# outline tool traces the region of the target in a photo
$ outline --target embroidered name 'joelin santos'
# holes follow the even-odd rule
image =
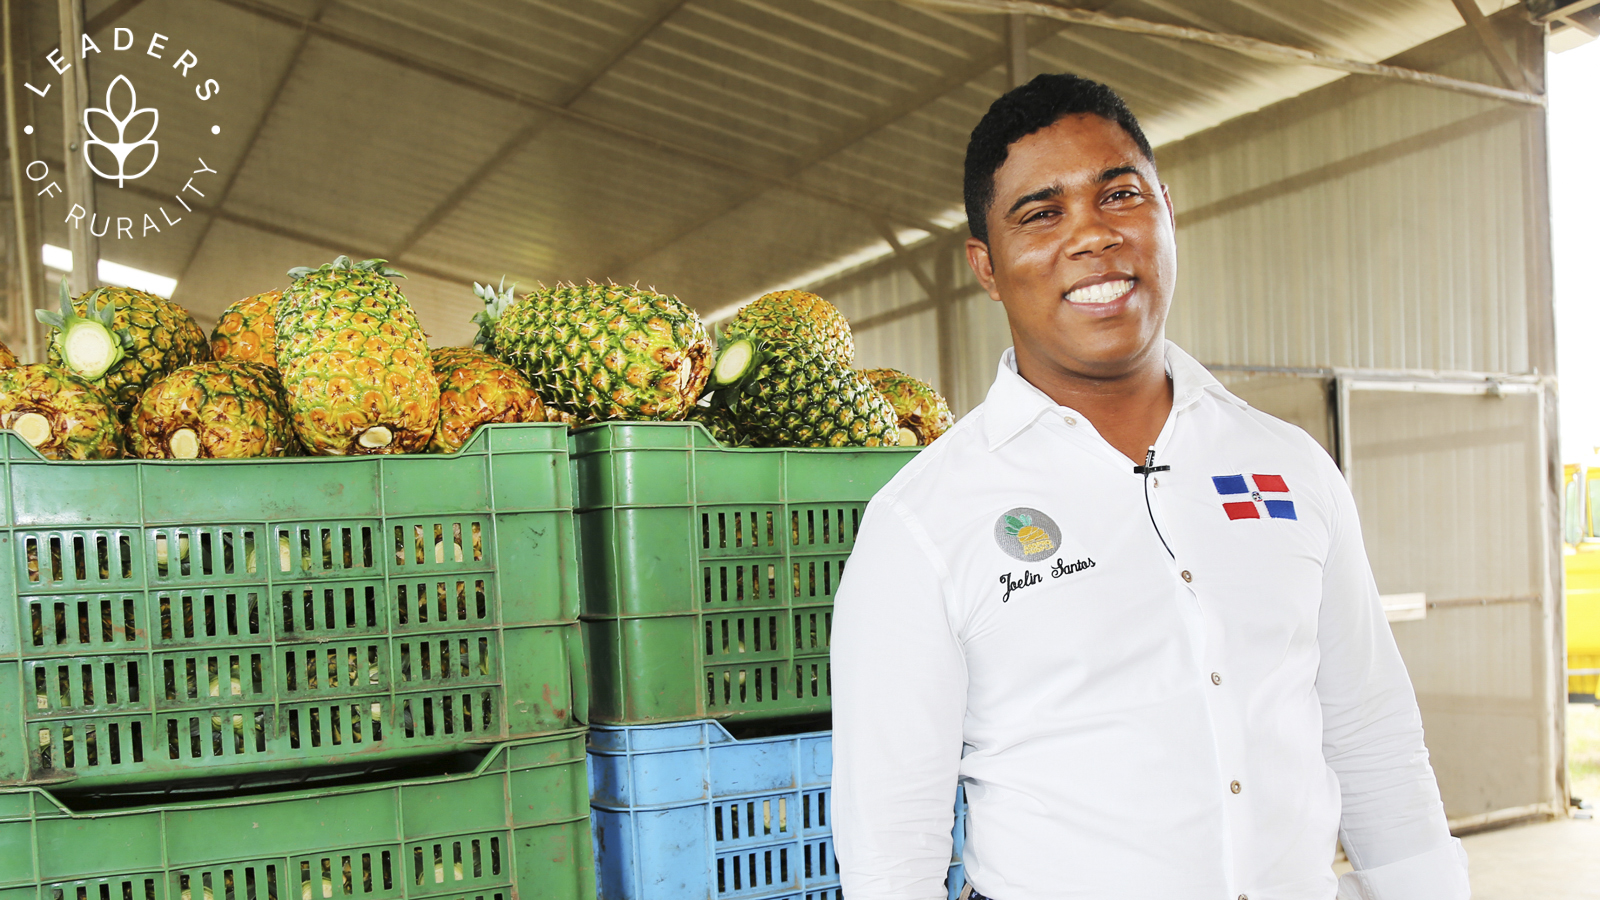
[[[1008,602],[1013,591],[1023,589],[1041,583],[1044,578],[1030,570],[1024,570],[1020,579],[1012,573],[999,575],[999,581],[1003,588],[1002,602]],[[1053,579],[1083,571],[1096,565],[1095,561],[1091,558],[1080,559],[1069,563],[1058,557],[1049,573]]]

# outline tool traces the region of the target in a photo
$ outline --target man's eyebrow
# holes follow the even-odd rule
[[[1017,210],[1030,203],[1050,199],[1061,196],[1064,192],[1062,185],[1058,182],[1047,187],[1036,190],[1020,197],[1007,211],[1006,216],[1014,214]],[[1096,183],[1103,184],[1125,175],[1141,175],[1136,166],[1120,166],[1106,169],[1097,176]]]
[[[1137,168],[1133,166],[1122,166],[1107,169],[1100,174],[1097,179],[1097,183],[1103,184],[1125,175],[1138,175],[1140,174]]]
[[[1022,207],[1030,203],[1060,197],[1064,192],[1063,186],[1058,182],[1047,187],[1036,190],[1021,197],[1011,206],[1005,215],[1009,216]]]

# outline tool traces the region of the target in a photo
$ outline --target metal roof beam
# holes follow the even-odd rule
[[[398,260],[459,207],[478,187],[517,153],[538,138],[550,123],[549,117],[540,117],[519,129],[445,198],[422,218],[394,249],[388,259]],[[560,107],[569,109],[624,58],[657,31],[665,21],[679,10],[688,0],[672,0],[654,18],[632,34],[597,67],[592,74],[561,100]]]
[[[813,186],[799,184],[786,177],[740,165],[736,160],[704,152],[628,128],[462,71],[409,56],[367,36],[323,23],[314,23],[301,16],[283,11],[261,0],[212,0],[291,28],[308,28],[316,35],[332,42],[383,60],[397,66],[430,75],[448,83],[516,104],[528,109],[549,113],[589,128],[709,166],[740,174],[773,187],[780,187],[867,215],[881,217],[926,230],[931,227],[918,217],[896,210],[883,209]]]
[[[1528,80],[1525,73],[1512,58],[1497,34],[1477,4],[1477,0],[1453,0],[1455,6],[1467,25],[1471,27],[1500,77],[1509,88],[1521,91],[1529,91]]]
[[[1249,37],[1058,6],[1033,0],[898,0],[906,4],[988,13],[1022,13],[1074,24],[1174,40],[1202,43],[1270,62],[1321,67],[1350,73],[1383,77],[1467,94],[1534,106],[1546,106],[1546,99],[1542,94],[1504,88],[1396,66],[1347,59]]]
[[[999,66],[1006,65],[1013,51],[1003,35],[992,35],[996,42],[995,50],[958,69],[954,69],[942,79],[821,146],[791,166],[780,184],[763,186],[743,195],[690,225],[670,235],[629,259],[621,260],[609,267],[608,276],[615,277],[619,271],[644,260],[736,210],[773,187],[795,190],[801,185],[798,180],[805,172],[873,134],[936,101]],[[1060,26],[1043,23],[1036,25],[1029,23],[1030,44],[1037,43],[1060,30]],[[929,234],[942,235],[952,231],[927,222],[910,223]],[[873,221],[890,217],[879,214],[868,216]]]
[[[1559,21],[1586,31],[1590,31],[1589,26],[1582,25],[1571,18],[1577,14],[1600,4],[1600,0],[1573,0],[1565,5],[1537,17],[1536,21],[1546,25]]]
[[[929,299],[937,302],[941,300],[943,294],[934,282],[923,270],[914,257],[912,257],[900,241],[893,228],[886,222],[879,220],[873,223],[892,250],[894,256],[922,288]]]

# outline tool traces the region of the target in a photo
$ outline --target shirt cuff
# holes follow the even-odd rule
[[[1347,873],[1339,878],[1337,900],[1466,900],[1471,896],[1467,857],[1459,839],[1452,838],[1448,844],[1431,851],[1386,865]]]

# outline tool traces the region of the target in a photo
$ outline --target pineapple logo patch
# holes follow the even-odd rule
[[[1030,508],[1016,508],[1006,511],[996,522],[994,530],[995,540],[1000,549],[1012,557],[1024,561],[1037,561],[1048,557],[1061,546],[1061,531],[1052,519],[1040,511]]]

